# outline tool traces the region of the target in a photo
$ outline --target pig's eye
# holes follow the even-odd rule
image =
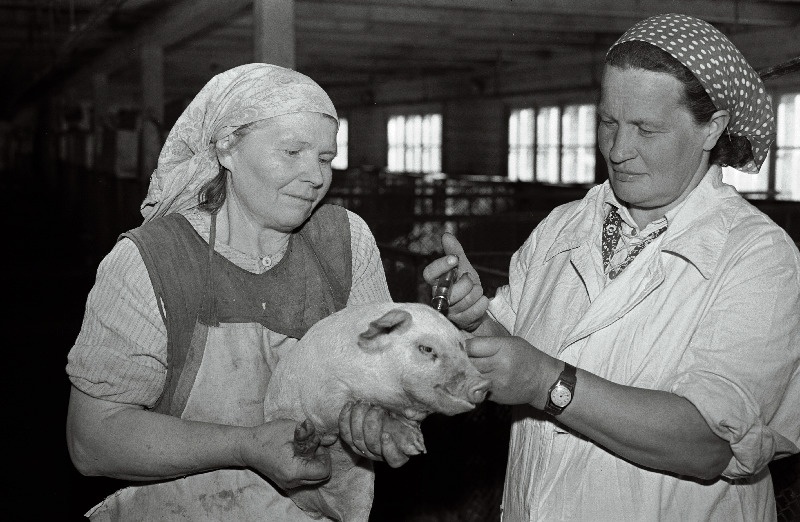
[[[418,345],[418,350],[422,353],[429,356],[433,357],[435,359],[437,356],[435,352],[431,347],[424,345]]]

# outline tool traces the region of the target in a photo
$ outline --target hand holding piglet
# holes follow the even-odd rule
[[[370,460],[383,461],[393,468],[398,468],[407,462],[411,457],[425,452],[424,440],[419,422],[409,420],[380,406],[364,401],[347,402],[341,411],[339,419],[339,436],[353,449]]]
[[[374,492],[374,477],[369,459],[381,455],[390,463],[399,464],[411,454],[424,451],[419,423],[433,412],[452,415],[469,411],[485,398],[489,384],[470,363],[464,347],[464,334],[443,316],[428,306],[418,303],[376,303],[346,308],[317,322],[291,350],[281,356],[268,385],[265,403],[265,419],[309,419],[323,440],[330,435],[340,435],[330,447],[331,478],[323,484],[287,490],[289,497],[312,516],[324,515],[337,520],[368,521]],[[296,452],[305,453],[306,443],[296,438]]]
[[[549,387],[560,371],[560,361],[539,350],[519,336],[500,336],[498,337],[473,337],[466,340],[466,347],[471,363],[476,367],[483,377],[491,381],[489,400],[502,404],[529,404],[542,410],[545,406]]]
[[[329,479],[331,472],[331,460],[328,447],[336,440],[335,436],[323,438],[307,420],[301,423],[286,419],[276,419],[249,429],[241,441],[239,454],[243,465],[256,470],[269,477],[280,487],[284,489],[295,488],[302,485],[312,485]],[[301,446],[303,451],[297,451]]]

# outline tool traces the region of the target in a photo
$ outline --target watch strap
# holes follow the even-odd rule
[[[564,367],[558,379],[564,383],[569,384],[573,389],[577,381],[577,371],[576,367],[570,364],[565,362]]]
[[[564,362],[564,367],[558,378],[548,390],[547,399],[544,411],[552,415],[559,415],[569,404],[562,406],[558,406],[551,401],[551,393],[555,387],[560,384],[563,385],[569,389],[574,399],[574,391],[577,380],[577,371],[576,367],[568,363]]]

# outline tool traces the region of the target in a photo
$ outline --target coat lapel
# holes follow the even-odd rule
[[[591,302],[586,312],[574,327],[558,351],[559,354],[576,341],[582,339],[622,318],[637,306],[651,293],[663,283],[665,275],[660,252],[652,252],[653,247],[657,248],[656,243],[647,246],[650,252],[639,254],[647,256],[647,263],[633,263],[629,266],[614,280],[609,283]],[[585,261],[575,259],[572,264],[577,268],[577,264]]]

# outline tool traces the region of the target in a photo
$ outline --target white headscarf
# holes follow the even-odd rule
[[[167,214],[191,208],[198,204],[197,196],[204,184],[218,174],[219,168],[215,147],[217,141],[229,135],[238,128],[257,121],[277,116],[300,112],[317,112],[331,116],[338,121],[336,110],[326,92],[310,78],[293,70],[270,64],[253,63],[236,67],[215,76],[205,85],[179,117],[169,134],[159,156],[157,169],[152,174],[147,195],[140,208],[145,222]]]

